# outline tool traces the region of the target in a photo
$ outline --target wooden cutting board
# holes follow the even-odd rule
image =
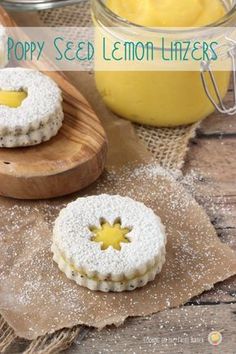
[[[0,195],[22,199],[40,199],[51,198],[65,195],[79,190],[89,185],[99,177],[104,167],[107,148],[107,142],[105,133],[97,116],[79,90],[70,83],[66,78],[63,73],[57,72],[47,72],[48,76],[55,80],[62,90],[63,94],[63,108],[65,117],[63,125],[57,136],[53,138],[49,141],[33,147],[16,148],[12,149],[0,148]],[[17,25],[0,6],[0,23],[8,28]]]

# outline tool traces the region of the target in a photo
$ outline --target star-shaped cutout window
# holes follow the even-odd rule
[[[91,241],[97,242],[101,243],[101,249],[104,250],[111,246],[115,249],[117,250],[121,250],[122,243],[128,243],[131,241],[125,236],[132,230],[129,228],[124,228],[121,226],[121,222],[120,218],[117,218],[112,225],[104,219],[100,219],[100,227],[94,227],[92,226],[89,228],[93,235],[91,239]]]

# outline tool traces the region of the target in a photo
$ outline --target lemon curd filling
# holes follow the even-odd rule
[[[112,246],[114,249],[119,250],[121,249],[121,244],[130,242],[126,237],[126,236],[130,231],[130,229],[126,228],[122,228],[120,223],[118,222],[111,225],[107,222],[104,222],[101,226],[100,228],[92,227],[89,229],[93,232],[94,236],[90,239],[93,241],[102,243],[101,244],[101,249],[105,251],[108,247]]]
[[[23,101],[27,96],[27,93],[24,91],[0,91],[0,105],[4,105],[9,107],[14,108],[20,107]]]
[[[68,262],[64,256],[60,255],[61,260],[70,267],[71,271],[76,273],[81,276],[85,277],[91,280],[97,281],[98,282],[102,280],[99,277],[95,276],[90,276],[85,272],[75,267],[72,263]],[[132,281],[132,280],[137,278],[137,274],[136,276],[132,277],[128,279],[128,278],[124,280],[119,281],[111,280],[113,283],[118,283],[123,282],[123,283],[127,282]],[[155,263],[155,265],[146,270],[146,272],[141,276],[144,276],[156,268],[157,265]],[[106,281],[110,281],[108,280],[110,279],[106,279]]]
[[[192,123],[203,119],[213,112],[214,108],[204,90],[201,80],[199,62],[199,71],[109,71],[97,71],[95,76],[97,87],[104,101],[110,109],[120,116],[139,123],[157,126],[175,126]],[[227,13],[222,0],[111,0],[106,0],[107,7],[115,14],[124,19],[130,21],[130,28],[132,34],[132,23],[143,26],[142,34],[147,35],[145,31],[146,27],[161,27],[165,28],[174,27],[200,27],[212,24],[221,18]],[[223,99],[229,87],[231,63],[225,63],[227,70],[214,72],[220,95]],[[212,96],[216,99],[212,85],[207,77],[208,86]],[[97,37],[99,41],[100,26],[99,17],[96,26]],[[137,37],[137,41],[142,39]],[[157,38],[159,33],[157,29]]]
[[[137,0],[107,0],[106,4],[112,11],[121,17],[126,19],[132,22],[143,26],[154,27],[194,27],[203,26],[211,23],[224,16],[225,14],[225,9],[220,0],[144,0],[143,1]]]

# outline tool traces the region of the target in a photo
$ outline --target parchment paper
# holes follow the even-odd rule
[[[130,123],[117,118],[107,110],[95,92],[91,78],[87,74],[75,79],[102,119],[109,137],[109,155],[106,170],[98,182],[81,193],[62,199],[37,202],[23,202],[0,198],[0,267],[1,275],[0,298],[0,312],[19,336],[31,339],[62,328],[82,324],[101,328],[109,324],[120,324],[129,316],[138,316],[147,315],[171,307],[176,307],[186,302],[191,298],[236,273],[236,262],[235,253],[227,246],[220,242],[205,212],[180,185],[154,162],[149,154],[137,139]],[[118,294],[93,292],[78,286],[57,269],[57,265],[53,263],[50,249],[53,220],[67,203],[81,195],[102,193],[127,195],[144,202],[159,214],[167,228],[168,243],[167,248],[167,260],[162,272],[155,280],[142,289]]]

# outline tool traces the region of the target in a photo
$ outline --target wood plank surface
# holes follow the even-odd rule
[[[125,353],[202,354],[211,354],[215,353],[230,354],[236,354],[236,276],[221,283],[216,285],[214,289],[195,298],[181,308],[166,311],[144,318],[132,318],[127,320],[124,325],[118,328],[111,327],[99,332],[85,328],[71,348],[65,354],[75,354],[84,353],[97,354],[114,353],[118,354]],[[215,112],[211,117],[207,118],[202,124],[195,139],[191,142],[183,171],[187,176],[195,173],[201,177],[195,179],[191,186],[191,191],[196,195],[196,199],[204,206],[214,225],[221,240],[236,250],[236,121],[236,117],[225,117]],[[212,347],[206,338],[211,330],[217,330],[222,333],[223,341],[218,347]],[[19,339],[9,350],[8,354],[17,354],[22,352],[28,343]],[[229,104],[233,103],[232,87],[226,99]]]
[[[221,114],[217,112],[216,112],[203,121],[199,129],[198,134],[199,135],[212,136],[224,134],[232,135],[236,134],[236,123],[235,116],[224,116]],[[235,104],[234,100],[233,91],[233,82],[231,81],[229,92],[226,97],[225,102],[227,107],[231,107]]]
[[[185,306],[178,309],[167,310],[151,316],[140,318],[130,318],[120,328],[109,327],[99,332],[94,330],[84,329],[70,349],[64,352],[66,354],[84,354],[88,353],[98,354],[113,353],[117,354],[122,353],[143,354],[141,353],[196,354],[215,354],[219,353],[230,354],[235,354],[236,342],[235,325],[236,327],[236,304],[221,304],[219,305],[213,305]],[[208,341],[208,334],[214,330],[221,332],[223,339],[221,344],[217,347],[212,346]],[[26,345],[26,341],[18,340],[7,354],[18,354],[20,350],[24,350]]]
[[[146,318],[134,319],[129,319],[120,329],[109,328],[99,332],[95,331],[91,331],[81,342],[79,337],[75,344],[66,353],[71,354],[84,353],[92,353],[96,354],[103,353],[162,353],[175,354],[179,353],[194,354],[209,354],[218,353],[231,354],[235,353],[236,343],[235,339],[236,311],[236,304],[223,304],[212,306],[189,306],[178,309],[169,310]],[[219,347],[215,347],[210,344],[207,339],[208,335],[213,329],[222,332],[223,340]]]
[[[214,289],[195,298],[181,308],[170,310],[144,318],[135,318],[129,319],[119,328],[112,327],[99,332],[88,329],[84,329],[75,343],[65,354],[89,353],[93,354],[104,353],[158,353],[169,354],[173,353],[194,354],[208,354],[213,353],[236,354],[235,324],[236,312],[236,276],[221,283],[217,284]],[[200,175],[200,179],[195,179],[191,187],[199,203],[203,205],[210,216],[221,240],[236,250],[236,192],[235,188],[236,166],[236,137],[229,133],[210,136],[201,131],[190,145],[184,168],[184,172],[187,176],[196,173]],[[218,330],[222,332],[223,340],[219,347],[213,347],[208,343],[207,336],[211,330]],[[19,339],[9,350],[8,354],[17,354],[22,352],[28,343]],[[214,118],[211,124],[214,131]]]
[[[193,299],[183,307],[152,315],[148,318],[130,319],[121,327],[117,329],[113,328],[107,329],[99,333],[93,331],[86,334],[83,340],[78,339],[72,348],[65,353],[69,354],[82,353],[159,353],[208,354],[213,353],[236,354],[236,333],[235,329],[236,313],[236,277],[232,277],[224,282],[217,284],[215,288]],[[202,124],[194,141],[190,143],[190,147],[184,168],[184,174],[189,175],[195,173],[201,177],[195,180],[191,188],[200,204],[204,206],[214,225],[221,240],[236,250],[236,126],[235,117],[226,118],[216,113]],[[212,347],[206,338],[211,330],[221,331],[223,340],[219,347]],[[232,102],[232,94],[229,92],[229,102]]]

